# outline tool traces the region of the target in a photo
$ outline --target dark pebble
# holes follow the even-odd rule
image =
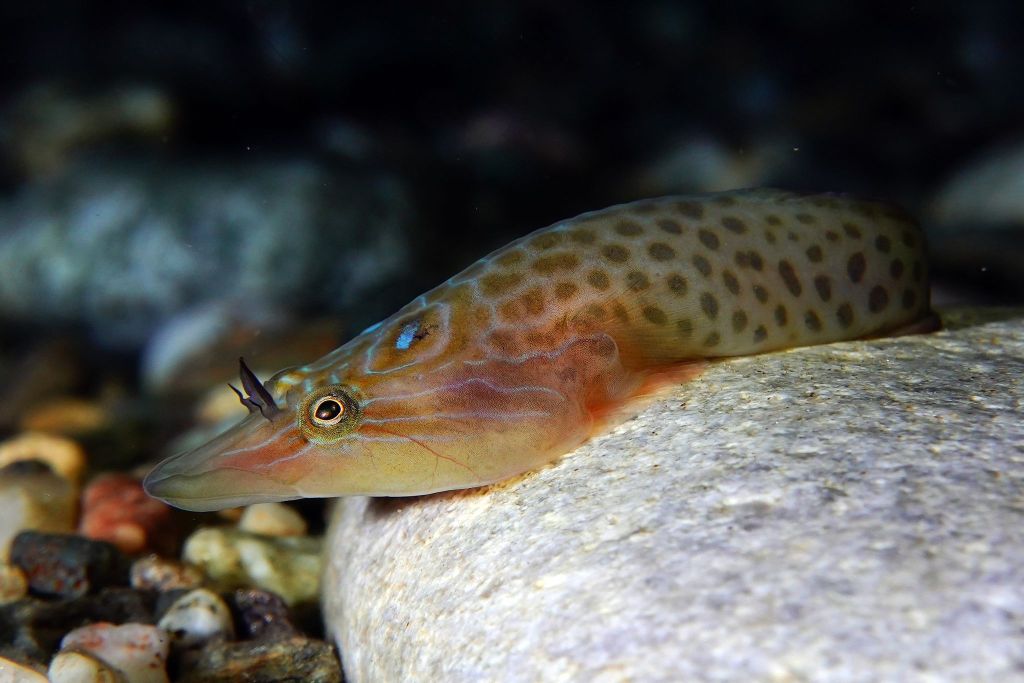
[[[107,586],[128,584],[128,561],[115,546],[105,542],[91,540],[77,535],[49,534],[31,531],[25,531],[16,536],[11,546],[10,561],[24,572],[28,579],[30,592],[37,595],[61,597],[78,597]]]
[[[28,598],[12,603],[0,606],[0,655],[20,661],[48,662],[57,648],[62,637],[70,630],[93,622],[128,623],[153,623],[153,604],[156,596],[151,592],[124,588],[103,589],[98,594],[63,600],[46,600],[38,598]]]
[[[324,683],[341,683],[342,677],[339,660],[332,645],[323,641],[300,637],[276,641],[256,640],[212,644],[179,662],[176,680],[185,683],[226,683],[243,680],[249,683],[267,683],[279,681],[296,681]]]
[[[27,460],[18,460],[0,468],[0,477],[11,476],[28,476],[49,473],[53,472],[52,468],[46,463],[42,461],[33,459]]]
[[[290,610],[281,597],[274,593],[256,589],[236,590],[229,598],[229,603],[235,613],[239,634],[242,639],[283,640],[299,635],[299,631],[293,623]]]

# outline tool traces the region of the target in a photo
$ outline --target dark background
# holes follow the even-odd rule
[[[320,2],[64,2],[6,3],[0,11],[0,326],[0,371],[9,383],[25,351],[55,337],[70,338],[78,352],[161,387],[160,373],[184,373],[177,360],[248,350],[248,338],[211,328],[210,317],[285,336],[323,316],[334,322],[328,337],[342,340],[511,238],[579,212],[645,196],[766,185],[804,191],[847,191],[895,201],[921,217],[931,237],[938,304],[1008,304],[1024,302],[1024,28],[1024,2],[783,2],[687,3],[647,0],[609,5],[583,2],[375,3],[349,7]]]

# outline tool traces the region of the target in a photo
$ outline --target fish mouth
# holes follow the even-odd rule
[[[255,412],[209,442],[193,450],[178,454],[158,464],[144,479],[143,486],[148,494],[173,506],[190,511],[203,512],[262,502],[275,502],[299,498],[303,495],[291,482],[297,481],[294,459],[288,457],[295,451],[295,439],[300,438],[296,426],[289,420],[270,420]]]

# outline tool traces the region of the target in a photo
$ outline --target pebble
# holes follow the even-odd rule
[[[174,544],[174,535],[169,532],[172,515],[171,509],[165,504],[148,496],[143,489],[140,481],[131,475],[117,473],[103,475],[95,479],[86,487],[83,497],[83,512],[78,531],[88,538],[110,542],[127,554],[135,554],[158,546],[165,551]]]
[[[304,536],[308,531],[306,522],[298,512],[293,507],[280,503],[259,503],[248,506],[243,513],[238,525],[240,530],[256,534],[271,536]]]
[[[289,609],[281,597],[268,591],[250,589],[235,591],[231,597],[239,623],[241,637],[248,639],[257,639],[274,640],[298,636],[299,632],[293,623]]]
[[[133,623],[119,625],[103,622],[87,625],[73,630],[64,637],[61,643],[62,651],[73,650],[93,655],[121,675],[127,683],[167,683],[166,663],[170,641],[169,636],[160,629],[152,625]]]
[[[55,397],[32,407],[21,419],[20,427],[29,432],[39,432],[51,435],[79,436],[93,433],[109,425],[110,418],[106,410],[97,403],[81,399],[64,397],[60,398]]]
[[[3,649],[4,653],[13,656],[20,654],[19,659],[46,663],[59,644],[59,640],[71,626],[94,622],[131,623],[152,623],[154,595],[123,588],[103,589],[97,594],[71,599],[45,599],[30,597],[5,605],[0,605],[0,644],[8,643],[12,649]]]
[[[65,597],[77,597],[96,590],[100,587],[127,583],[127,562],[115,546],[105,542],[91,540],[74,535],[53,534],[25,531],[16,536],[11,547],[11,562],[22,570],[28,579],[30,591],[36,594]]]
[[[30,460],[38,460],[47,464],[52,471],[75,485],[79,484],[86,462],[84,452],[77,442],[60,436],[30,432],[26,432],[0,443],[0,468],[15,462]]]
[[[157,625],[169,634],[176,645],[188,648],[216,640],[229,640],[234,638],[234,629],[231,613],[226,603],[215,593],[206,589],[200,588],[191,591],[180,597],[171,605],[160,619]]]
[[[125,679],[118,671],[92,655],[76,651],[60,652],[54,657],[49,666],[48,679],[50,683],[125,683]]]
[[[244,302],[244,309],[292,311],[298,297],[311,308],[356,314],[368,319],[369,300],[385,296],[381,289],[408,268],[412,255],[405,234],[413,216],[411,200],[400,178],[377,169],[342,169],[312,158],[236,161],[184,160],[156,164],[128,156],[77,161],[51,183],[27,186],[0,198],[0,312],[0,317],[63,321],[82,325],[92,344],[122,349],[140,345],[181,312],[214,302]],[[167,355],[179,359],[188,354],[171,350]]]
[[[16,601],[22,598],[27,594],[28,588],[28,581],[23,571],[17,567],[5,564],[0,564],[0,605]]]
[[[290,605],[314,600],[318,597],[322,541],[319,537],[268,537],[234,529],[214,528],[202,528],[193,533],[185,542],[183,557],[187,561],[199,566],[211,579],[227,589],[255,586],[277,593]]]
[[[178,589],[191,589],[199,587],[202,583],[204,578],[201,571],[195,566],[175,560],[162,557],[154,554],[137,559],[132,563],[129,573],[130,586],[138,590],[155,590],[161,592]]]
[[[279,641],[246,641],[216,644],[204,648],[190,661],[179,679],[183,683],[224,683],[243,680],[252,683],[278,681],[316,681],[320,683],[340,683],[342,679],[340,664],[333,646],[323,641],[299,636]]]
[[[0,657],[0,683],[47,683],[48,680],[46,675],[28,666],[7,658]]]
[[[932,222],[941,227],[948,228],[967,226],[973,233],[987,225],[1024,225],[1024,143],[1003,140],[972,163],[968,164],[953,177],[936,195],[932,201],[930,211]]]
[[[24,530],[36,530],[46,532],[72,532],[77,496],[76,489],[65,479],[57,475],[44,463],[34,460],[13,461],[0,470],[0,521],[0,563],[8,560],[13,539],[18,532]]]

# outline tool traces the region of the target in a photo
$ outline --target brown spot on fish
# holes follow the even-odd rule
[[[615,318],[624,324],[628,324],[631,321],[627,310],[621,303],[615,302],[612,306],[612,311]]]
[[[850,327],[853,322],[853,311],[851,305],[848,303],[842,303],[837,310],[837,319],[841,327],[845,329]]]
[[[675,250],[665,243],[655,242],[648,246],[648,252],[653,259],[657,261],[666,261],[675,257]]]
[[[815,216],[805,213],[799,213],[795,215],[797,221],[803,224],[812,224],[816,222]]]
[[[630,221],[621,221],[615,225],[615,231],[622,236],[633,237],[639,235],[644,231],[638,223]]]
[[[798,242],[800,238],[799,237],[797,233],[793,231],[789,231],[788,230],[787,235],[788,240],[794,242]]]
[[[610,244],[604,246],[602,249],[603,256],[608,260],[614,263],[622,263],[626,261],[630,258],[630,252],[624,247],[617,244]]]
[[[729,291],[734,295],[738,295],[740,291],[740,287],[738,279],[736,277],[730,270],[725,269],[722,274],[723,281]]]
[[[543,291],[536,287],[526,291],[520,298],[528,314],[533,315],[538,315],[544,312],[545,308],[545,299]]]
[[[756,343],[763,342],[767,336],[767,331],[764,325],[759,325],[754,331],[753,338]]]
[[[861,238],[862,234],[861,229],[856,224],[847,222],[848,223],[843,223],[843,229],[846,234],[853,239],[857,239]]]
[[[747,231],[747,227],[745,223],[737,217],[727,216],[721,219],[722,226],[736,234],[742,234]]]
[[[520,284],[523,280],[523,276],[518,273],[489,273],[480,278],[480,283],[481,291],[485,296],[494,297],[499,297],[507,293]]]
[[[514,355],[518,354],[519,348],[513,335],[509,332],[505,330],[495,330],[488,335],[488,342],[490,346],[505,355]]]
[[[753,291],[755,296],[759,302],[763,303],[767,302],[769,297],[768,292],[764,286],[754,284],[753,287]]]
[[[723,206],[732,206],[736,204],[736,198],[728,194],[718,194],[712,198],[712,201]]]
[[[770,244],[776,244],[777,238],[774,232],[770,230],[765,230],[764,234],[766,241]]]
[[[682,233],[682,226],[677,222],[670,219],[663,219],[656,222],[658,227],[663,231],[669,234],[678,235]]]
[[[708,277],[711,273],[711,266],[709,260],[699,254],[693,256],[692,261],[695,267],[703,276]]]
[[[704,292],[700,298],[701,307],[703,311],[708,318],[713,320],[717,318],[719,308],[717,300],[714,295],[708,292]]]
[[[908,230],[904,230],[902,233],[902,241],[904,245],[911,248],[916,245],[916,239],[912,232]]]
[[[558,245],[562,239],[562,234],[552,231],[550,232],[546,232],[536,236],[530,241],[529,246],[536,249],[545,250],[552,248]]]
[[[587,279],[590,285],[601,291],[607,290],[610,285],[610,280],[607,274],[603,271],[593,270],[588,274]]]
[[[518,302],[514,300],[503,302],[499,307],[499,315],[505,320],[509,322],[516,322],[520,320],[523,314],[522,309]]]
[[[770,214],[765,217],[766,222],[770,225],[777,226],[782,224],[782,221],[780,217],[774,214]]]
[[[887,291],[884,287],[877,285],[869,292],[869,310],[873,313],[879,313],[887,307],[889,300],[889,296]]]
[[[860,283],[866,270],[866,260],[863,252],[857,252],[850,257],[847,263],[847,274],[852,283]]]
[[[823,255],[822,248],[818,245],[813,245],[807,249],[805,253],[809,261],[816,263],[821,262]]]
[[[558,270],[565,270],[570,271],[575,269],[579,264],[579,259],[575,254],[567,252],[561,252],[553,255],[543,257],[533,262],[532,267],[535,272],[546,275],[552,274]]]
[[[814,281],[815,287],[822,301],[825,302],[829,301],[831,297],[831,285],[830,278],[824,275],[820,275],[815,277]]]
[[[786,286],[790,293],[795,297],[800,296],[802,290],[802,286],[794,268],[788,260],[782,259],[778,265],[778,271]]]
[[[678,274],[672,274],[667,279],[667,281],[669,288],[674,294],[682,296],[687,293],[687,282],[685,278]]]
[[[875,240],[875,246],[877,250],[883,253],[889,253],[891,246],[891,242],[887,236],[883,235],[878,235]]]
[[[713,347],[719,345],[721,338],[719,332],[712,332],[708,334],[703,343],[703,347]]]
[[[733,313],[732,320],[732,327],[734,332],[738,333],[745,329],[748,323],[748,316],[743,310],[738,310]]]
[[[643,316],[650,322],[657,325],[664,325],[667,321],[667,317],[664,311],[660,308],[653,306],[645,306],[643,309]]]
[[[819,317],[816,312],[812,310],[808,310],[805,314],[805,326],[811,331],[817,332],[821,330],[821,322]]]
[[[693,329],[693,324],[691,320],[685,318],[677,320],[676,325],[677,332],[681,338],[688,338],[692,335]]]
[[[555,288],[555,294],[556,298],[563,300],[571,298],[577,293],[578,289],[576,284],[569,282],[559,282]]]
[[[632,271],[627,274],[627,286],[630,290],[635,292],[645,290],[649,288],[650,284],[648,277],[644,273],[637,271]]]
[[[826,240],[830,242],[834,242],[838,241],[840,237],[837,232],[828,229],[825,233]]]
[[[716,250],[719,248],[720,244],[719,238],[713,233],[705,228],[698,231],[698,238],[704,246],[711,250]]]
[[[585,315],[589,318],[595,321],[601,321],[606,317],[607,313],[603,306],[596,304],[589,304],[585,310]]]
[[[704,209],[702,205],[698,203],[689,201],[680,201],[676,203],[676,209],[683,215],[689,218],[696,219],[702,218],[704,214]]]
[[[787,310],[785,306],[780,304],[776,308],[774,312],[774,317],[776,322],[780,327],[786,325],[788,320],[788,315]]]

